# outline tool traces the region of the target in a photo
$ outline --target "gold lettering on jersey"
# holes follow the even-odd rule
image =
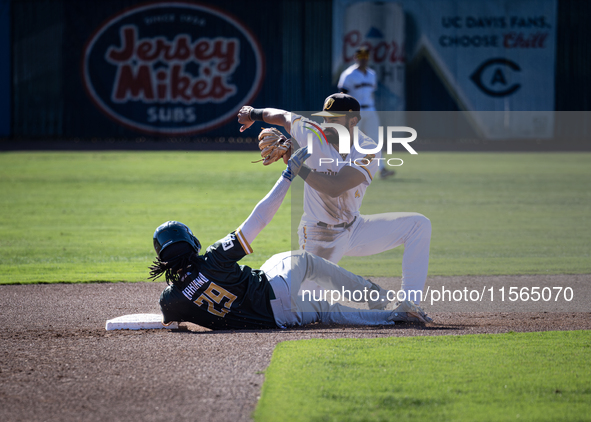
[[[208,307],[207,311],[210,313],[220,317],[224,317],[227,312],[230,312],[226,310],[219,311],[215,309],[213,301],[208,297],[203,294],[198,298],[198,299],[193,302],[199,306],[200,306],[206,302],[207,302]]]
[[[193,302],[199,306],[201,306],[207,302],[207,311],[212,314],[220,317],[224,317],[229,312],[231,307],[237,296],[231,293],[225,289],[212,282],[211,282],[207,289],[199,297],[199,298]]]
[[[359,190],[356,190],[355,194],[355,198],[360,198],[361,196],[359,192]]]
[[[324,106],[324,110],[329,110],[332,106],[335,100],[332,98],[328,98],[325,103]]]

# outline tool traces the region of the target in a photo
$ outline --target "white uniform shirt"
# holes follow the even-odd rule
[[[336,199],[315,190],[306,183],[304,189],[304,213],[303,220],[310,223],[323,222],[330,225],[352,222],[359,214],[359,210],[366,190],[378,170],[378,159],[368,160],[365,153],[359,152],[352,144],[350,154],[343,158],[335,147],[325,141],[320,142],[317,137],[313,134],[313,151],[311,156],[307,159],[306,163],[312,170],[328,174],[336,174],[344,168],[350,166],[361,172],[365,177],[365,181],[359,185],[345,192]],[[313,133],[309,128],[319,133],[319,124],[296,114],[291,113],[291,136],[295,138],[300,147],[308,145],[308,133]],[[359,145],[365,149],[375,148],[377,144],[359,130]],[[376,158],[381,158],[381,151],[376,154]],[[320,163],[321,158],[326,159]]]
[[[375,71],[369,68],[366,68],[366,73],[364,73],[358,69],[358,65],[354,64],[343,71],[339,79],[338,86],[339,90],[346,89],[348,94],[358,100],[363,110],[374,110],[375,108],[373,93],[377,88],[377,79]]]

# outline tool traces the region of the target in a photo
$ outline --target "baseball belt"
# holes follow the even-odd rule
[[[330,225],[326,223],[322,222],[318,222],[317,225],[318,226],[328,228],[349,228],[355,222],[357,217],[356,217],[349,223],[344,222],[336,225]]]

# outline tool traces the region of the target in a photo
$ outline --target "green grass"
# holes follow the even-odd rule
[[[588,420],[591,410],[591,331],[516,333],[488,335],[446,336],[403,338],[314,340],[281,343],[276,348],[266,373],[260,401],[254,415],[257,422],[281,420],[286,421],[464,421],[470,420],[487,421],[521,420],[534,421],[569,421]]]
[[[136,152],[12,153],[0,153],[0,283],[146,280],[148,266],[154,255],[151,242],[152,231],[165,220],[174,219],[184,222],[194,230],[204,245],[209,245],[237,227],[272,186],[279,175],[282,165],[264,166],[249,163],[258,157],[256,152]],[[591,273],[591,153],[512,154],[440,153],[420,153],[415,156],[400,154],[405,162],[394,179],[384,181],[376,179],[367,192],[362,212],[417,211],[429,217],[434,224],[429,275]],[[300,219],[297,213],[290,226],[290,209],[301,210],[301,185],[293,192],[293,207],[289,195],[273,221],[253,243],[255,253],[241,262],[256,268],[274,253],[291,249],[292,226]],[[400,276],[402,247],[371,257],[342,259],[341,265],[366,276]]]
[[[193,229],[204,246],[211,244],[239,226],[279,177],[280,169],[250,164],[257,154],[194,153],[176,152],[127,152],[83,153],[0,153],[0,282],[140,281],[146,279],[148,266],[155,256],[152,244],[152,234],[158,225],[168,220],[179,220]],[[288,250],[289,241],[289,195],[276,218],[252,244],[257,253],[242,260],[245,265],[258,264],[278,251]]]
[[[369,214],[394,211],[412,211],[424,214],[433,222],[429,275],[567,274],[591,273],[591,168],[591,153],[423,153],[413,156],[408,154],[400,155],[405,161],[395,177],[387,181],[375,180],[367,191],[361,213]],[[347,257],[341,261],[341,265],[355,272],[376,276],[400,276],[403,248],[396,249],[370,257]]]

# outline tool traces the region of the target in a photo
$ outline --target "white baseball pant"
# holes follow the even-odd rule
[[[317,226],[315,222],[301,222],[298,231],[300,248],[337,264],[345,256],[367,256],[377,254],[404,244],[404,251],[402,263],[402,289],[408,294],[412,291],[423,290],[427,278],[431,232],[431,225],[430,220],[421,214],[408,212],[397,212],[371,215],[360,215],[350,228],[329,228]],[[416,297],[415,304],[420,304],[420,298]],[[307,288],[315,287],[307,284]]]
[[[368,289],[372,286],[370,282],[326,260],[305,251],[293,251],[275,255],[265,262],[261,268],[266,275],[274,291],[276,299],[271,301],[271,305],[277,326],[283,328],[306,325],[311,323],[318,322],[329,324],[339,324],[372,326],[379,325],[394,325],[394,321],[387,320],[391,315],[392,311],[361,310],[336,303],[331,305],[326,301],[305,300],[296,294],[300,285],[307,280],[315,282],[327,289],[338,289],[359,290]]]

